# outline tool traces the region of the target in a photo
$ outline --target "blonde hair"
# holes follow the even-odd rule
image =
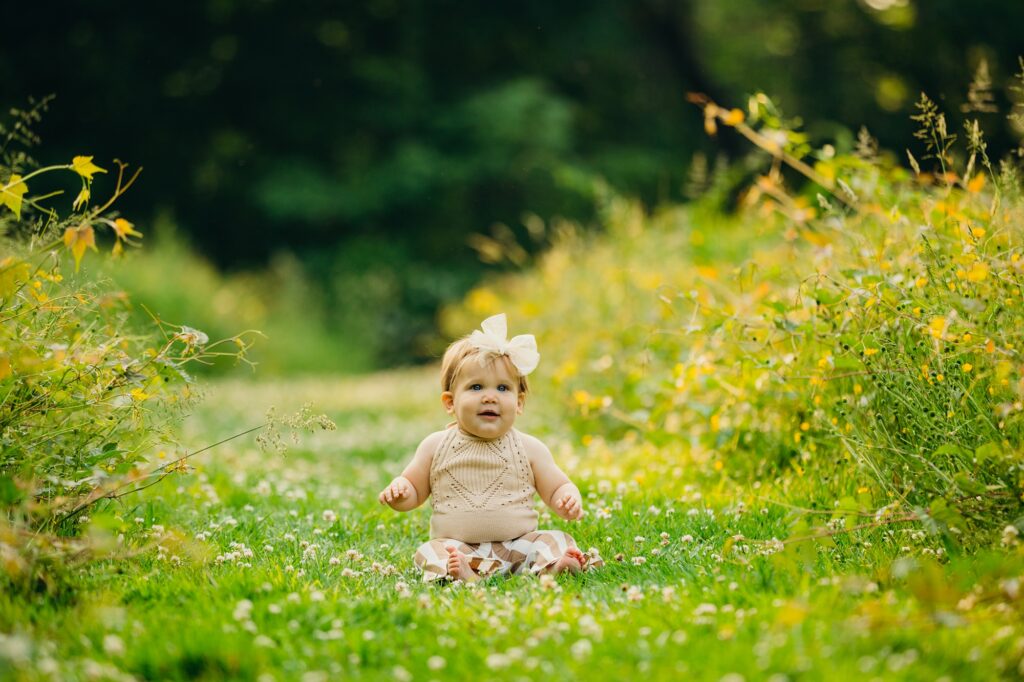
[[[443,356],[441,370],[441,383],[443,392],[453,391],[455,380],[468,361],[473,360],[479,362],[482,356],[487,356],[487,360],[492,364],[500,359],[504,362],[512,375],[518,378],[518,392],[525,395],[529,389],[527,377],[520,373],[507,355],[499,355],[481,350],[469,342],[469,335],[452,343],[448,348]]]

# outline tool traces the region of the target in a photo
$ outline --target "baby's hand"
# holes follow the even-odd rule
[[[411,488],[408,480],[403,477],[398,477],[391,482],[379,495],[379,503],[389,505],[406,497],[411,493]]]
[[[575,495],[571,493],[566,493],[562,498],[557,501],[556,507],[560,514],[564,518],[571,520],[576,520],[582,517],[582,507],[581,500]]]

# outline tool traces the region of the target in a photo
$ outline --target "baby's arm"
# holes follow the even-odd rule
[[[579,490],[556,464],[550,451],[542,442],[531,436],[523,434],[525,448],[534,474],[536,490],[544,502],[562,518],[569,520],[581,519],[583,513],[582,498]]]
[[[432,458],[445,432],[441,431],[432,434],[423,440],[417,449],[412,460],[405,468],[401,474],[390,482],[379,495],[380,504],[386,504],[398,511],[409,511],[421,505],[430,495],[429,475]]]

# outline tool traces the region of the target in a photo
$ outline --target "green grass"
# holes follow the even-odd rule
[[[588,516],[576,525],[542,516],[542,526],[567,529],[583,547],[598,547],[608,563],[605,569],[548,583],[527,577],[493,578],[475,586],[423,585],[410,557],[427,535],[428,509],[401,514],[378,505],[375,493],[400,469],[421,437],[444,423],[432,370],[345,379],[213,384],[204,406],[185,424],[186,440],[194,449],[246,428],[272,403],[283,413],[309,400],[338,421],[339,431],[307,436],[286,455],[260,453],[249,439],[235,440],[197,457],[195,472],[168,480],[118,508],[121,529],[136,558],[94,566],[78,578],[75,594],[61,600],[0,595],[0,679],[450,679],[484,675],[496,679],[622,679],[818,679],[985,679],[1017,675],[1022,646],[1017,578],[1024,570],[1020,554],[963,555],[909,524],[893,524],[833,537],[832,541],[796,543],[775,554],[756,541],[791,536],[799,514],[763,498],[799,505],[813,503],[813,489],[742,489],[692,473],[637,482],[638,469],[607,479],[600,463],[565,454],[568,446],[556,433],[541,433],[588,497]]]

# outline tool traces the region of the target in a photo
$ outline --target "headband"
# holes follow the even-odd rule
[[[507,355],[520,374],[524,376],[530,374],[537,366],[540,358],[535,337],[531,334],[518,335],[507,341],[507,319],[505,313],[501,313],[488,318],[480,324],[483,331],[477,330],[473,331],[469,338],[470,345],[486,354],[495,355]],[[481,354],[481,363],[486,363],[486,356]]]

